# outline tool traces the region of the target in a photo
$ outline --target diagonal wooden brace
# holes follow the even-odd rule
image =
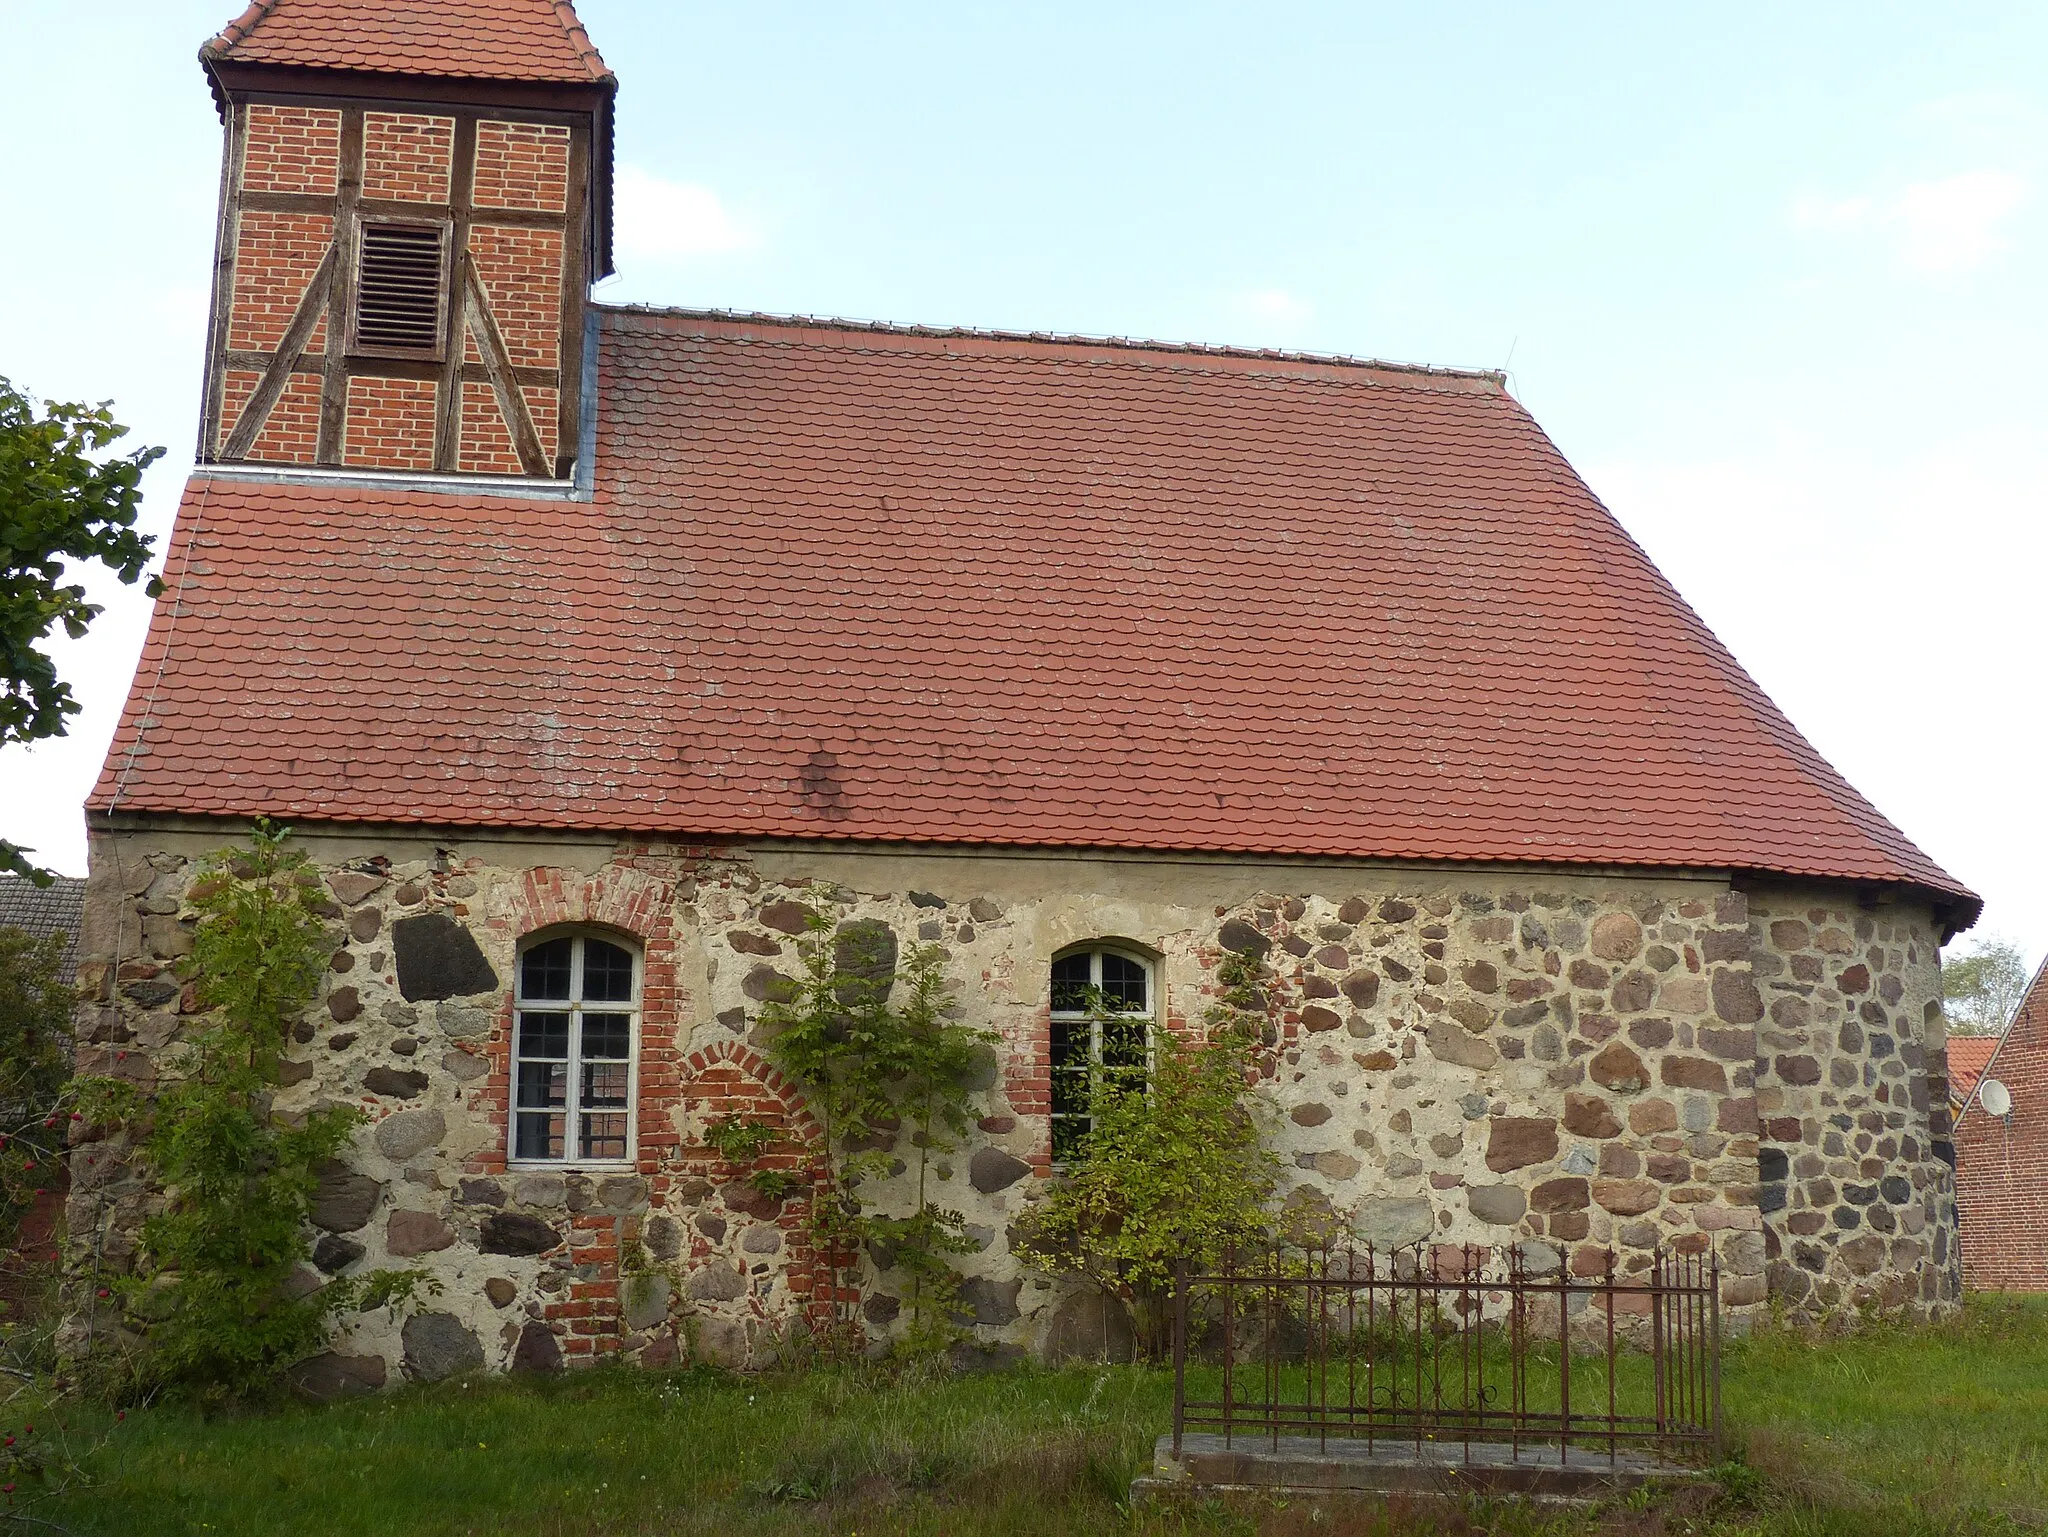
[[[476,339],[515,448],[527,474],[544,477],[552,473],[522,392],[514,380],[508,352],[470,257],[465,252],[462,258],[462,288],[467,326]]]
[[[337,246],[331,243],[306,287],[288,327],[249,401],[244,407],[219,455],[224,462],[245,459],[283,392],[312,335],[330,296],[331,278],[337,259]],[[337,345],[330,326],[329,347]]]

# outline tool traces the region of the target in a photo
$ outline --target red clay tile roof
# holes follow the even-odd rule
[[[1947,1045],[1950,1097],[1955,1104],[1962,1104],[1969,1099],[1998,1046],[2001,1036],[1960,1036],[1950,1035]]]
[[[456,78],[587,83],[613,79],[568,0],[255,0],[202,49],[202,57],[236,62]]]
[[[614,310],[602,316],[596,500],[568,502],[196,478],[188,490],[134,691],[91,807],[98,810],[774,837],[1736,869],[1910,884],[1978,904],[1821,760],[1655,570],[1496,378],[1216,352]]]

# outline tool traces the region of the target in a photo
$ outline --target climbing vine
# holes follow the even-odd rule
[[[261,820],[248,846],[219,851],[203,863],[186,899],[198,918],[192,952],[181,966],[206,1014],[203,1028],[166,1064],[170,1080],[147,1107],[126,1096],[142,1151],[166,1195],[166,1205],[143,1225],[137,1271],[119,1284],[123,1299],[147,1338],[138,1387],[165,1386],[215,1400],[245,1395],[324,1344],[330,1321],[341,1311],[402,1304],[439,1285],[418,1271],[389,1271],[302,1288],[310,1246],[307,1225],[322,1163],[341,1153],[364,1114],[353,1106],[335,1106],[287,1117],[271,1108],[285,1042],[314,995],[331,941],[326,928],[327,899],[306,854],[288,847],[289,831]],[[107,1086],[102,1103],[124,1097]]]
[[[835,1310],[850,1302],[852,1288],[845,1283],[864,1242],[893,1253],[911,1287],[903,1348],[919,1355],[943,1349],[962,1335],[954,1314],[960,1280],[946,1256],[971,1251],[963,1215],[930,1199],[932,1159],[955,1149],[969,1122],[971,1074],[977,1053],[994,1036],[951,1021],[943,950],[934,945],[913,947],[898,966],[896,937],[885,923],[866,919],[834,927],[814,911],[799,950],[804,969],[789,997],[764,1004],[760,1017],[771,1058],[802,1090],[820,1125],[822,1178],[811,1209],[814,1235],[832,1271]],[[900,1170],[892,1148],[906,1136],[917,1164],[914,1209],[893,1215],[870,1207],[869,1190]],[[850,1338],[852,1318],[835,1311],[842,1336]]]

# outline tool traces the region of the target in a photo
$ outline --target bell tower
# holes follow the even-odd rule
[[[258,0],[200,51],[226,131],[199,462],[213,465],[563,480],[573,477],[581,434],[586,307],[590,282],[609,273],[612,76],[566,0]]]

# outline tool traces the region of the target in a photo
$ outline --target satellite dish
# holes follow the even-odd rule
[[[1981,1082],[1978,1092],[1979,1102],[1988,1114],[2000,1117],[2008,1115],[2012,1108],[2012,1099],[2009,1091],[2003,1083],[1996,1079],[1986,1078]]]

